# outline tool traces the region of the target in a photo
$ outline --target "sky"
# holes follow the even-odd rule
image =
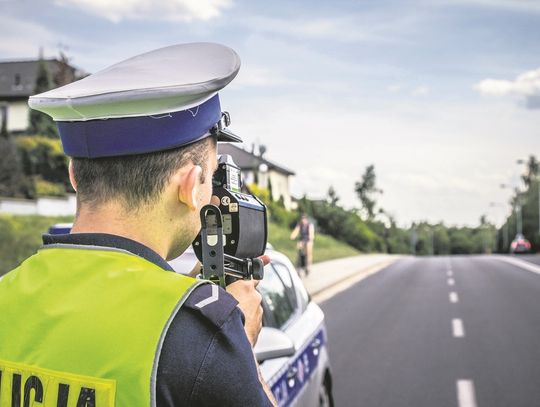
[[[377,202],[403,226],[422,220],[458,225],[477,225],[482,213],[498,224],[510,209],[507,203],[512,191],[499,188],[501,183],[517,185],[518,175],[525,169],[515,162],[532,154],[540,157],[540,2],[535,0],[423,0],[333,1],[161,0],[157,2],[142,0],[0,0],[0,59],[36,58],[41,46],[46,57],[56,57],[61,50],[69,56],[72,64],[90,73],[140,53],[178,43],[206,41],[223,43],[235,49],[243,61],[239,76],[220,93],[223,108],[231,113],[231,129],[245,140],[244,147],[250,149],[253,143],[266,145],[267,158],[296,172],[291,188],[294,195],[322,199],[333,185],[344,207],[360,206],[353,187],[369,164],[375,165],[378,187],[383,190]]]

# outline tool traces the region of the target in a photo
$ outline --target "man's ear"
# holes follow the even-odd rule
[[[74,174],[73,167],[73,163],[72,159],[70,159],[68,168],[69,178],[71,184],[74,190],[77,191],[77,183]]]
[[[201,166],[195,165],[187,172],[182,176],[182,180],[178,192],[178,197],[179,201],[187,205],[190,209],[197,210],[198,208],[198,194],[200,185],[200,181],[202,170]]]

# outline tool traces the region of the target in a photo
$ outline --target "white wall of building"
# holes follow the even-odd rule
[[[30,215],[53,216],[73,216],[76,212],[76,198],[75,194],[69,194],[66,198],[46,197],[39,198],[36,200],[30,200],[6,198],[0,198],[0,213],[4,213],[18,215]]]
[[[268,188],[268,182],[270,181],[272,185],[272,200],[277,201],[283,196],[285,209],[292,210],[292,198],[290,194],[289,183],[289,176],[285,175],[282,173],[275,171],[271,170],[266,172],[258,172],[258,186],[261,188]],[[253,172],[248,172],[247,176],[245,176],[246,181],[249,178],[254,179]]]
[[[24,131],[27,129],[29,120],[29,108],[26,101],[16,101],[14,102],[8,102],[7,107],[7,128],[9,132],[16,131]]]
[[[282,196],[284,200],[284,205],[289,211],[291,208],[291,198],[289,190],[289,177],[281,173],[274,171],[269,171],[267,175],[272,185],[272,199],[276,201]]]

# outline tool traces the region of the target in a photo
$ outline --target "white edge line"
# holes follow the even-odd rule
[[[514,265],[525,270],[527,270],[537,274],[540,274],[540,266],[536,265],[537,264],[527,262],[525,261],[510,257],[500,256],[498,256],[494,257],[498,260]]]

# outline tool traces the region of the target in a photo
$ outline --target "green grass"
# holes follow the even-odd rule
[[[56,223],[61,223],[72,222],[73,217],[49,217],[33,215],[27,216],[0,214],[0,276],[19,265],[25,259],[35,253],[38,248],[42,245],[42,234],[47,232],[49,227]]]
[[[23,260],[35,253],[42,243],[41,235],[52,225],[58,223],[72,222],[73,218],[67,217],[23,216],[0,214],[0,276],[19,265]],[[353,248],[326,235],[316,234],[314,245],[314,263],[337,258],[357,255],[359,252]],[[295,263],[297,257],[296,242],[289,239],[291,230],[273,223],[269,223],[269,241],[275,249],[285,254]]]
[[[361,253],[352,247],[329,236],[318,233],[316,233],[315,238],[313,252],[313,262],[315,263],[327,260],[357,255]],[[273,223],[269,223],[269,236],[268,240],[275,249],[283,253],[294,263],[297,257],[296,242],[289,239],[291,230]]]

